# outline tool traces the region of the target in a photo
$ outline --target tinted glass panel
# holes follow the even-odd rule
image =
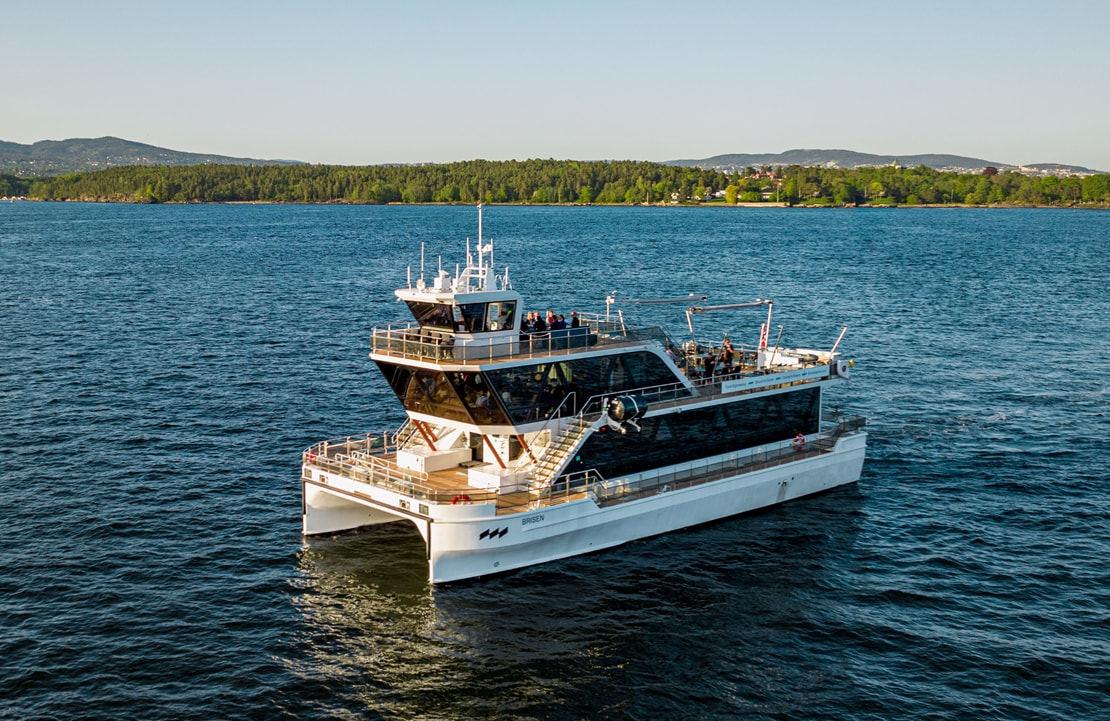
[[[490,371],[486,374],[498,398],[514,423],[520,424],[541,421],[549,417],[558,409],[560,416],[575,414],[588,399],[597,395],[621,393],[640,388],[675,383],[679,380],[660,358],[645,351],[589,358],[568,359]]]
[[[406,301],[410,311],[421,327],[429,327],[447,330],[454,330],[452,306],[448,305],[416,301]]]
[[[627,434],[611,431],[600,431],[592,434],[570,465],[569,470],[597,469],[604,478],[612,478],[792,438],[798,433],[811,434],[819,430],[820,387],[814,387],[765,397],[753,398],[703,409],[640,419],[641,432],[629,428]]]
[[[452,372],[445,375],[454,386],[474,422],[480,424],[509,425],[509,420],[496,395],[490,387],[483,374],[472,372]]]
[[[456,388],[443,372],[423,369],[414,369],[378,361],[379,368],[406,409],[411,411],[433,415],[453,420],[470,422],[471,418],[460,399]]]
[[[497,397],[482,374],[473,372],[444,372],[408,368],[378,361],[377,365],[406,410],[434,415],[449,419],[480,424],[510,425],[509,420]]]
[[[486,325],[486,314],[487,304],[464,304],[456,307],[455,315],[458,317],[455,319],[463,324],[457,329],[469,332],[482,332],[488,329]]]
[[[511,328],[516,307],[516,301],[507,301],[492,303],[477,303],[454,305],[412,301],[406,301],[411,313],[421,327],[474,333]]]

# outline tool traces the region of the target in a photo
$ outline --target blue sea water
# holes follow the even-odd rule
[[[441,255],[451,271],[477,218],[470,207],[170,206],[4,203],[0,216],[0,719],[406,719],[411,718],[1110,719],[1110,469],[1107,422],[1110,333],[1110,214],[1070,210],[882,209],[488,208],[484,225],[517,288],[540,309],[603,311],[603,298],[707,293],[713,303],[773,297],[785,345],[829,347],[847,324],[842,348],[857,364],[834,403],[869,416],[869,456],[859,484],[750,515],[473,583],[429,588],[421,539],[405,525],[312,540],[300,536],[299,452],[320,439],[399,426],[403,414],[366,356],[370,327],[406,317],[391,295],[426,243],[429,276]],[[755,343],[760,318],[728,319],[735,339]],[[653,306],[677,335],[685,319]],[[703,334],[720,333],[726,320],[706,316]]]

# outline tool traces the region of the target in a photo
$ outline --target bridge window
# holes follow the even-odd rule
[[[504,301],[488,303],[453,304],[416,301],[405,301],[420,327],[458,332],[475,333],[511,328],[516,308],[516,301]]]

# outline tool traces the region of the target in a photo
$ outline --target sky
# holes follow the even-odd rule
[[[0,0],[0,140],[17,143],[112,136],[180,151],[346,165],[539,158],[665,160],[705,158],[726,153],[776,153],[797,148],[845,149],[887,155],[955,153],[1002,164],[1062,163],[1110,171],[1110,83],[1107,79],[1110,13],[1108,0],[879,2],[859,1],[608,2],[604,0],[409,2],[193,0],[185,3]]]

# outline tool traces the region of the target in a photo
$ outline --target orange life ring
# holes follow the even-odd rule
[[[306,462],[311,463],[315,462],[317,457],[314,452],[307,452],[305,455]]]
[[[793,447],[795,451],[800,451],[804,450],[805,446],[805,436],[800,433],[795,436],[793,443]]]
[[[469,496],[465,494],[459,494],[452,499],[452,506],[461,503],[466,504],[470,504],[471,500]]]

